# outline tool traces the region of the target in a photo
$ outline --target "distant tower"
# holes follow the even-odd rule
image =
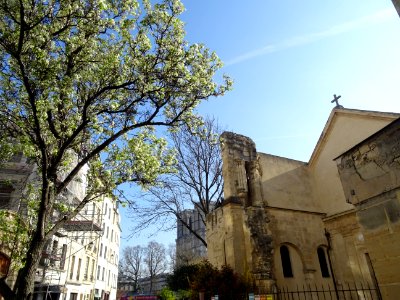
[[[177,228],[176,251],[176,260],[177,266],[190,264],[198,262],[205,258],[207,254],[207,250],[204,244],[192,233],[185,227],[181,221],[177,220]],[[192,209],[186,209],[180,213],[180,217],[185,220],[190,227],[205,240],[205,233],[204,214],[196,208]]]
[[[400,0],[392,0],[393,3],[400,17]]]

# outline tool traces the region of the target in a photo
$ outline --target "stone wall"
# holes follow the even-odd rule
[[[279,286],[285,286],[294,288],[298,285],[309,284],[332,284],[332,277],[324,278],[322,277],[320,265],[318,259],[317,251],[318,247],[327,248],[327,241],[324,232],[324,226],[321,218],[324,214],[312,213],[308,213],[294,210],[270,208],[267,212],[271,219],[269,227],[274,238],[274,272],[276,280]],[[284,278],[279,250],[282,245],[288,246],[293,270],[293,278]]]
[[[224,194],[225,199],[223,205],[207,216],[207,233],[208,257],[211,263],[218,266],[226,263],[239,273],[253,278],[261,289],[268,289],[272,283],[273,254],[272,237],[268,229],[268,217],[264,207],[263,197],[261,191],[261,170],[254,142],[249,138],[229,132],[224,132],[221,136],[221,143],[223,164]]]
[[[384,299],[397,299],[400,292],[400,170],[400,120],[396,120],[382,130],[378,132],[340,156],[336,161],[343,187],[347,200],[355,205],[355,212],[359,229],[359,238],[363,243],[362,253],[369,264],[369,273],[376,278]]]
[[[367,265],[364,258],[364,239],[362,235],[355,211],[351,211],[343,214],[337,215],[324,219],[326,229],[330,236],[330,242],[331,246],[330,253],[332,261],[334,275],[339,286],[346,283],[361,282],[372,284],[371,276],[368,272]]]
[[[392,123],[383,130],[376,133],[363,142],[342,155],[337,160],[337,166],[345,195],[346,199],[353,204],[357,204],[378,195],[391,190],[400,186],[400,120]]]
[[[313,189],[310,180],[309,172],[306,163],[299,161],[262,153],[258,153],[259,160],[258,158],[261,173],[260,183],[262,188],[261,193],[263,197],[263,201],[264,205],[275,207],[295,209],[300,210],[317,211],[319,207],[315,202],[312,193]]]
[[[254,142],[250,138],[230,132],[224,132],[221,136],[221,150],[223,162],[223,166],[222,170],[224,181],[224,196],[225,200],[229,201],[233,198],[239,198],[242,203],[246,206],[250,205],[249,192],[251,188],[247,179],[251,176],[250,169],[256,168],[257,155]]]
[[[248,274],[250,258],[247,250],[250,249],[249,242],[249,236],[246,230],[244,219],[244,211],[242,205],[238,203],[228,203],[207,215],[207,235],[206,235],[208,247],[207,251],[209,261],[215,266],[220,267],[225,264],[230,266],[237,272],[244,275]]]
[[[391,122],[397,118],[397,114],[340,109],[334,109],[308,163],[257,152],[254,142],[247,137],[228,132],[223,133],[221,138],[225,200],[222,205],[207,217],[208,259],[215,265],[229,264],[236,271],[252,278],[261,292],[266,291],[275,284],[292,288],[305,284],[328,285],[333,286],[333,274],[337,286],[346,288],[348,284],[368,284],[373,287],[379,286],[384,299],[395,299],[400,292],[400,188],[400,121]],[[329,273],[323,269],[321,262],[321,252],[329,262]],[[289,257],[292,270],[288,272],[285,257]]]

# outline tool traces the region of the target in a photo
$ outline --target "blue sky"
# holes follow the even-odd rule
[[[223,97],[210,100],[199,107],[200,114],[214,115],[225,129],[248,136],[255,141],[258,151],[304,161],[308,160],[332,108],[333,94],[341,95],[340,104],[347,108],[400,112],[400,19],[390,0],[338,0],[332,1],[310,0],[253,0],[249,1],[229,0],[182,0],[186,8],[181,18],[186,22],[187,39],[192,43],[200,42],[216,52],[225,64],[219,75],[226,73],[234,79],[234,88]],[[151,238],[166,244],[174,242],[176,232],[164,233],[148,238],[148,233],[129,241],[123,241],[121,245],[132,244],[146,244]],[[124,218],[123,223],[125,234],[131,221]]]

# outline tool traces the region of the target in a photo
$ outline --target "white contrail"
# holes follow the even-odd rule
[[[231,66],[257,57],[287,49],[296,47],[314,42],[328,37],[337,35],[374,24],[382,22],[396,15],[395,9],[385,9],[364,17],[351,21],[336,25],[324,31],[293,37],[274,44],[267,45],[258,49],[240,55],[226,62],[224,66]]]

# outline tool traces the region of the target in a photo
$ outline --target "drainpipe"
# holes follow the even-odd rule
[[[336,279],[335,278],[334,271],[332,265],[331,257],[330,253],[332,248],[331,247],[331,236],[329,232],[325,229],[325,235],[327,240],[328,246],[327,252],[329,265],[331,271],[333,283],[334,285],[335,292],[337,299],[339,299],[339,295],[337,287]]]

